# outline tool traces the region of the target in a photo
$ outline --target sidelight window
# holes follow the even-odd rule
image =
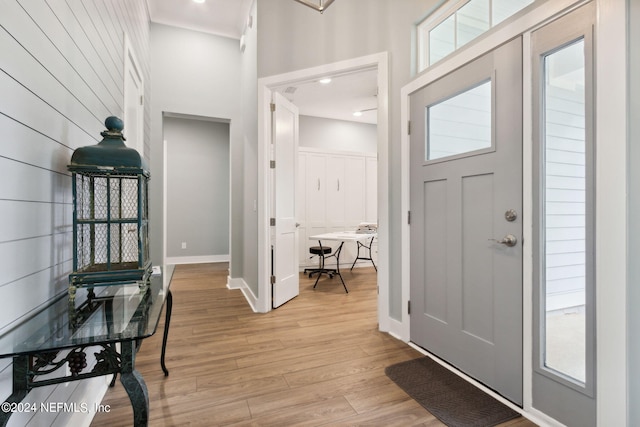
[[[543,363],[545,367],[581,383],[586,381],[586,323],[585,311],[588,274],[588,206],[587,135],[585,125],[586,110],[585,95],[585,70],[584,41],[582,39],[544,56],[543,64],[543,100],[542,160],[542,234],[543,288],[542,301],[544,305],[543,332]]]

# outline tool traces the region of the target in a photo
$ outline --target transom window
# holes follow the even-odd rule
[[[417,35],[418,39],[418,71],[421,71],[455,51],[530,4],[535,0],[465,0],[452,3],[452,7],[443,11],[437,15],[430,15],[418,25]]]

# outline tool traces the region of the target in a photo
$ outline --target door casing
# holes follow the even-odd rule
[[[253,301],[249,301],[256,312],[267,312],[271,310],[270,289],[271,250],[269,222],[269,201],[266,195],[271,194],[267,177],[269,172],[269,144],[272,133],[270,119],[270,101],[275,88],[283,85],[316,80],[328,74],[363,70],[376,68],[378,73],[378,121],[377,125],[379,166],[378,171],[378,222],[379,226],[378,239],[378,322],[380,330],[400,336],[399,323],[389,318],[389,238],[388,233],[389,215],[389,194],[388,181],[389,143],[388,102],[389,76],[388,53],[379,53],[258,79],[258,183],[258,293]]]

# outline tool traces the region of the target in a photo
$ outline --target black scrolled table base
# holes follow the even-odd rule
[[[71,349],[65,357],[57,360],[58,351],[43,353],[35,353],[13,356],[13,392],[4,403],[0,412],[0,426],[6,426],[10,417],[13,412],[12,405],[19,405],[33,388],[114,374],[111,386],[115,384],[116,375],[120,373],[120,380],[129,397],[134,413],[134,427],[147,427],[149,417],[149,397],[146,384],[140,372],[135,369],[135,359],[141,340],[121,340],[121,353],[116,353],[115,344],[94,344],[79,346]],[[95,353],[97,363],[91,372],[83,373],[75,372],[71,367],[78,355],[85,356],[84,351],[87,347],[97,347],[104,348],[99,353]],[[165,364],[165,355],[172,308],[172,294],[168,289],[165,306],[165,321],[160,362],[164,375],[168,376],[169,372]],[[44,375],[69,366],[73,374],[44,380],[34,380],[39,375]]]
[[[149,415],[149,400],[147,387],[141,374],[134,368],[135,364],[135,355],[137,350],[137,346],[135,341],[122,342],[122,356],[123,360],[120,380],[128,395],[133,408],[134,426],[147,426]]]

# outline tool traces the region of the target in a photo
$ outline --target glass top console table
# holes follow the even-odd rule
[[[0,358],[13,357],[13,393],[2,406],[0,413],[0,426],[5,426],[14,410],[33,388],[107,375],[114,375],[112,386],[118,373],[132,404],[135,426],[148,426],[149,403],[146,385],[141,375],[135,368],[135,357],[141,341],[155,333],[163,307],[166,303],[164,332],[160,362],[166,377],[168,373],[164,359],[172,306],[172,296],[169,288],[171,273],[163,275],[152,275],[147,285],[130,284],[78,289],[74,303],[71,303],[66,291],[39,311],[0,336]],[[94,358],[96,364],[87,365]],[[92,353],[88,361],[88,353]]]

